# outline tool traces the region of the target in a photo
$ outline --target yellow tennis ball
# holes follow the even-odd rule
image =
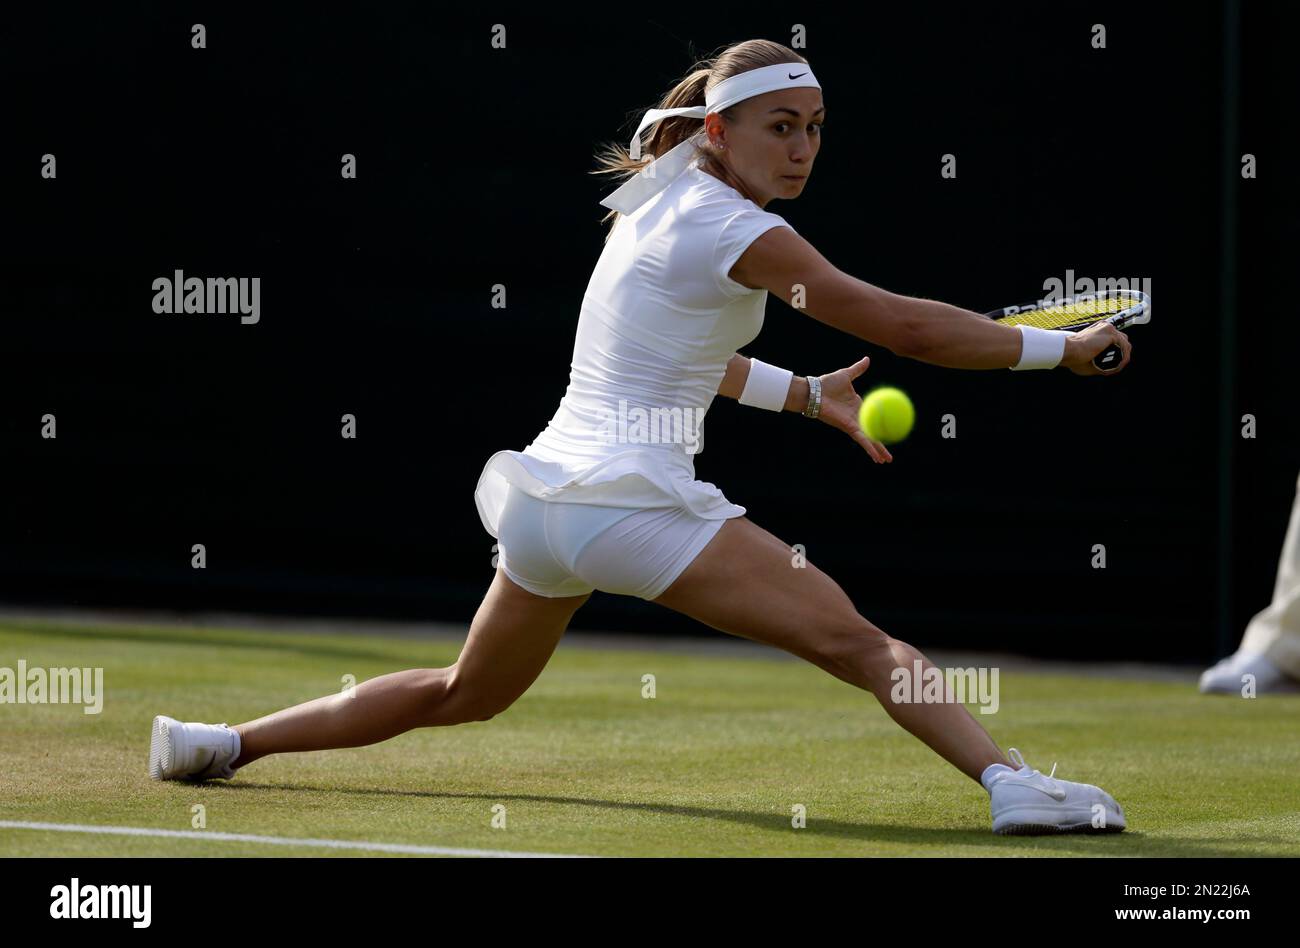
[[[870,392],[862,401],[859,412],[859,424],[870,439],[886,444],[898,442],[907,437],[911,430],[915,419],[915,408],[908,396],[900,389],[893,387],[881,387]]]

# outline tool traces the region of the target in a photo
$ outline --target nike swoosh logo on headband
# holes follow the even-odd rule
[[[788,74],[788,79],[792,80],[800,77],[807,74],[806,73],[802,73],[797,75],[792,74]]]

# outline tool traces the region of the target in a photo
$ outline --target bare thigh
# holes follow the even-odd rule
[[[927,672],[933,665],[915,648],[886,634],[860,614],[838,584],[810,562],[798,567],[791,547],[744,517],[729,520],[680,576],[656,601],[727,633],[774,645],[809,661],[846,682],[871,691],[895,721],[976,782],[991,763],[1010,765],[988,734],[961,703],[898,702],[890,694],[894,671],[921,663]]]
[[[797,567],[792,547],[745,517],[729,519],[704,549],[666,591],[654,601],[727,633],[776,646],[843,678],[842,658],[860,654],[864,647],[887,645],[889,638],[859,613],[848,596],[832,578],[809,561]]]
[[[531,686],[548,662],[574,613],[591,595],[547,599],[536,595],[513,583],[499,567],[492,583],[471,624],[467,639],[453,669],[451,688],[457,696],[457,703],[474,709],[474,716],[482,720],[506,709]]]

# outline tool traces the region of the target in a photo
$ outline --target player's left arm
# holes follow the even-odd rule
[[[734,399],[739,399],[744,390],[751,365],[750,358],[735,353],[728,362],[724,376],[718,388],[718,394]],[[809,393],[809,385],[806,377],[795,375],[791,380],[784,410],[803,412],[808,405]]]
[[[819,420],[845,432],[880,464],[893,461],[892,455],[884,445],[869,438],[858,424],[858,412],[861,402],[853,383],[867,368],[870,361],[868,356],[851,366],[819,377],[822,383],[822,400]],[[730,358],[717,393],[737,400],[743,392],[751,366],[751,360],[737,353]],[[807,377],[794,375],[782,410],[804,413],[809,401],[809,385]]]

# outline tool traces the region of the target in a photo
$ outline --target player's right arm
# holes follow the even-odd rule
[[[816,320],[868,342],[883,346],[898,355],[945,367],[969,369],[1009,368],[1020,360],[1022,340],[1019,330],[946,303],[898,295],[853,277],[836,268],[807,241],[788,227],[773,227],[754,240],[731,268],[729,276],[742,285],[766,289],[795,307],[797,287],[803,287],[801,308]],[[1096,333],[1075,333],[1068,337],[1062,366],[1090,365],[1091,358],[1124,334],[1108,324],[1099,324]],[[1127,337],[1123,337],[1124,361],[1108,375],[1120,369],[1128,360]]]

